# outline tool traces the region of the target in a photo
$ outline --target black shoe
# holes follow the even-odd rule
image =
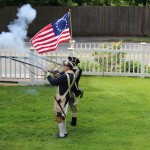
[[[76,126],[77,117],[76,119],[76,117],[72,117],[72,120],[70,124],[72,126]]]
[[[79,90],[81,91],[80,98],[80,99],[83,98],[83,90]]]

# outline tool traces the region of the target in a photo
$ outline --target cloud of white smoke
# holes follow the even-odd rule
[[[32,8],[29,4],[25,4],[27,5],[23,5],[20,9],[19,7],[17,15],[18,18],[16,19],[8,25],[9,32],[2,32],[0,35],[0,47],[7,48],[11,50],[19,50],[20,52],[25,50],[25,39],[27,39],[27,30],[30,23],[35,19],[36,15],[36,10]]]

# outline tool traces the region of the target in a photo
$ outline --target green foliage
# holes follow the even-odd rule
[[[131,73],[135,72],[136,73],[140,73],[141,71],[141,66],[140,62],[131,60],[132,61],[127,61],[126,64],[126,72],[130,72]]]
[[[122,41],[119,42],[115,43],[113,43],[112,46],[110,46],[105,43],[102,43],[101,48],[103,50],[110,50],[113,52],[103,52],[99,51],[93,52],[91,56],[87,56],[89,57],[85,60],[83,59],[81,62],[80,67],[81,67],[83,71],[90,72],[124,72],[137,73],[141,73],[141,63],[138,61],[131,60],[127,61],[125,61],[126,53],[124,52],[116,52],[114,51],[119,51],[121,47]],[[144,70],[145,73],[150,73],[150,66],[145,65]]]
[[[150,73],[150,66],[146,65],[144,66],[145,72],[146,73]]]
[[[88,5],[95,6],[119,6],[124,5],[124,1],[122,0],[86,0],[86,4]]]
[[[84,61],[81,61],[81,66],[79,67],[81,67],[83,71],[90,72],[95,72],[102,71],[102,66],[101,66],[96,62],[91,62],[88,60]]]
[[[122,52],[116,52],[115,54],[115,50],[116,51],[120,50],[122,42],[123,41],[119,41],[121,42],[113,43],[111,47],[108,47],[106,43],[103,43],[101,47],[101,49],[107,50],[111,50],[114,51],[114,53],[110,52],[95,52],[91,55],[95,58],[95,61],[103,66],[103,71],[106,71],[106,68],[108,68],[108,71],[116,71],[116,68],[119,72],[118,68],[119,69],[118,67],[120,64],[124,59],[126,54]]]
[[[131,60],[130,61],[126,61],[126,65],[125,66],[123,62],[122,65],[122,72],[124,72],[124,66],[125,68],[125,72],[127,72],[134,73],[132,72],[137,73],[141,73],[141,63],[139,61],[135,61]],[[146,73],[150,73],[150,66],[145,65],[144,68],[144,72]]]
[[[0,86],[0,150],[64,150],[68,149],[75,150],[149,150],[150,146],[150,122],[149,118],[150,102],[150,79],[119,77],[106,77],[95,76],[91,77],[81,77],[80,87],[83,88],[85,93],[83,99],[79,100],[78,104],[78,115],[77,126],[75,127],[70,126],[71,114],[69,110],[67,117],[67,121],[68,137],[65,139],[56,139],[54,134],[58,133],[58,129],[54,120],[53,103],[53,98],[56,91],[55,87],[20,86],[4,87]]]
[[[24,4],[29,3],[34,6],[62,6],[66,5],[73,6],[79,5],[78,6],[86,5],[95,6],[121,6],[128,5],[132,6],[136,5],[137,6],[142,5],[147,6],[145,5],[150,5],[150,0],[0,0],[0,5],[3,6],[8,6],[6,5],[13,6],[19,6]]]
[[[150,0],[86,0],[85,2],[89,5],[100,6],[104,6],[102,5],[109,6],[126,6],[124,5],[133,6],[137,6],[142,5],[146,6],[150,5]]]
[[[150,0],[126,0],[124,1],[129,2],[127,3],[131,6],[140,6],[141,5],[146,6],[150,5]]]
[[[12,6],[17,6],[22,5],[28,3],[32,5],[33,6],[54,6],[69,5],[69,6],[76,5],[71,1],[73,0],[10,0],[12,1],[8,0],[0,0],[0,5],[5,6],[5,5]]]

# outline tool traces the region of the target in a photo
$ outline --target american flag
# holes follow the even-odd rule
[[[51,23],[39,31],[30,41],[33,46],[37,51],[40,54],[56,50],[58,45],[63,42],[69,41],[70,39],[69,22],[69,12],[62,17],[63,18],[58,19],[55,21]]]

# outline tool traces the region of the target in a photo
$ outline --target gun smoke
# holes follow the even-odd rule
[[[19,7],[17,14],[17,19],[16,19],[7,26],[9,31],[10,32],[2,32],[0,35],[0,47],[7,48],[5,49],[13,50],[21,52],[25,51],[25,41],[27,38],[27,32],[29,24],[35,19],[36,15],[36,10],[32,8],[29,4],[25,4],[27,5],[23,5],[20,9]]]

